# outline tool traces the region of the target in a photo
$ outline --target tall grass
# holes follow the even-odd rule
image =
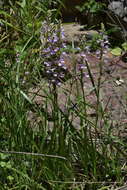
[[[4,7],[0,12],[2,16],[1,22],[3,27],[2,29],[1,48],[0,53],[1,57],[0,70],[0,136],[1,140],[0,151],[0,189],[26,189],[41,189],[45,190],[50,189],[73,189],[77,190],[80,189],[93,190],[112,189],[124,183],[124,177],[123,173],[126,173],[125,162],[126,151],[124,150],[125,144],[119,139],[115,138],[112,134],[112,122],[105,115],[105,109],[102,104],[100,90],[103,62],[103,50],[100,48],[100,63],[99,68],[100,72],[98,81],[95,81],[87,59],[81,61],[81,66],[86,66],[88,74],[97,102],[96,108],[94,108],[95,114],[95,119],[89,116],[89,109],[93,109],[92,103],[88,102],[86,93],[84,89],[84,74],[81,68],[77,73],[76,66],[76,61],[72,54],[74,72],[70,78],[59,86],[54,83],[49,84],[48,80],[42,77],[42,73],[45,71],[43,65],[44,61],[47,61],[45,57],[41,57],[40,54],[44,48],[40,38],[40,32],[41,24],[47,16],[48,5],[47,1],[42,1],[17,1],[15,4],[10,1],[10,7],[8,7],[6,12]],[[103,123],[103,131],[100,127],[101,122]]]

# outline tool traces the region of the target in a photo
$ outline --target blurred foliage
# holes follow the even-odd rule
[[[84,4],[80,6],[76,6],[76,7],[81,13],[85,11],[92,13],[97,13],[101,11],[102,11],[102,10],[105,6],[105,4],[101,2],[97,2],[96,0],[87,0],[87,1],[83,3]]]

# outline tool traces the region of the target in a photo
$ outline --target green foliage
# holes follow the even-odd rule
[[[87,94],[84,89],[83,72],[76,73],[75,67],[77,63],[72,55],[74,70],[72,78],[64,85],[60,87],[53,85],[49,85],[42,75],[42,63],[48,59],[39,55],[43,48],[40,39],[40,30],[42,22],[48,17],[49,11],[52,15],[51,20],[56,23],[56,18],[57,10],[48,10],[53,2],[63,7],[63,1],[21,0],[17,1],[7,1],[0,13],[1,17],[0,21],[1,25],[0,54],[0,137],[1,141],[0,148],[0,189],[7,190],[15,189],[22,190],[40,189],[44,190],[51,189],[56,190],[77,189],[91,189],[96,190],[111,187],[110,183],[118,182],[122,184],[124,180],[122,173],[124,166],[121,162],[126,156],[126,147],[122,140],[112,135],[112,122],[106,116],[106,112],[101,103],[100,90],[101,70],[103,59],[101,55],[99,64],[100,76],[96,84],[88,62],[86,60],[86,65],[92,86],[92,91],[96,94],[97,105],[96,109],[91,102],[86,101]],[[84,46],[91,46],[92,50],[101,49],[96,42],[101,37],[95,35],[93,39],[86,44],[82,41],[80,49],[76,49],[74,45],[66,47],[66,52],[71,54],[80,53],[84,50]],[[96,12],[100,9],[94,1],[90,1],[87,5],[92,12]],[[91,108],[96,112],[94,120],[88,113]],[[75,118],[79,123],[80,129],[76,129],[77,125]],[[99,123],[103,123],[103,132],[99,125]],[[64,104],[64,110],[61,108],[60,101]],[[126,52],[126,42],[122,46]],[[76,90],[73,93],[72,89]],[[61,99],[61,93],[63,96]]]
[[[122,49],[118,47],[117,47],[113,49],[112,48],[111,52],[113,55],[120,56],[122,52]]]
[[[111,49],[111,53],[116,56],[118,56],[123,55],[121,54],[127,51],[127,43],[125,42],[121,44],[121,47],[116,47]]]
[[[122,45],[123,50],[126,51],[127,51],[127,42],[124,42]]]
[[[76,6],[77,9],[82,13],[85,11],[92,13],[96,13],[95,14],[101,11],[102,11],[103,7],[104,9],[105,4],[101,2],[96,2],[96,0],[90,0],[86,1],[83,5],[79,6]]]

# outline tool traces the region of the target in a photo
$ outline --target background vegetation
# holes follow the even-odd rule
[[[112,122],[106,116],[106,112],[100,101],[100,91],[101,73],[104,49],[99,45],[94,43],[94,49],[100,51],[100,76],[96,85],[94,80],[87,60],[81,64],[78,79],[75,69],[73,75],[69,80],[70,89],[62,87],[62,92],[66,97],[65,113],[61,108],[59,104],[59,86],[51,80],[47,80],[45,76],[46,68],[43,63],[48,62],[60,61],[60,56],[63,52],[70,53],[74,53],[79,50],[83,57],[85,42],[80,46],[80,50],[73,47],[69,48],[64,45],[61,36],[61,23],[57,21],[57,17],[60,13],[60,8],[64,6],[64,1],[40,0],[23,0],[11,1],[4,1],[0,10],[0,104],[0,137],[1,141],[0,148],[0,189],[6,190],[18,189],[16,190],[54,189],[52,190],[69,189],[104,190],[113,189],[124,184],[127,171],[126,162],[126,145],[123,139],[116,138],[112,133]],[[93,106],[86,101],[86,95],[83,86],[83,75],[82,64],[87,67],[89,77],[93,86],[93,90],[96,95],[97,104],[95,120],[90,119],[88,115],[88,110]],[[60,48],[55,55],[47,54],[47,48],[54,44],[46,41],[50,38],[54,39],[54,32],[58,38],[57,47],[55,42],[55,48]],[[76,106],[71,99],[72,93],[71,89],[75,84],[77,91],[75,96]],[[105,44],[104,32],[102,28],[99,38]],[[78,118],[80,129],[76,129],[74,122],[74,118]],[[51,26],[50,31],[44,32],[44,22],[46,22],[47,26]],[[41,99],[41,103],[37,104],[36,100],[37,96]],[[103,122],[103,130],[100,130],[99,122]],[[62,79],[59,77],[59,82],[63,83]],[[66,69],[63,68],[66,76]],[[93,41],[89,46],[93,46]],[[51,8],[56,6],[57,9]],[[76,64],[74,59],[73,63]]]

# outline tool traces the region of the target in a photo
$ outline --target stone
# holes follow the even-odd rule
[[[113,1],[108,5],[108,9],[115,13],[117,15],[125,21],[127,21],[127,2],[123,0],[119,1]]]
[[[111,33],[111,36],[115,39],[117,38],[119,40],[124,40],[124,42],[127,38],[127,4],[126,0],[120,0],[118,1],[115,0],[111,1],[108,5],[108,9],[107,9],[105,18],[106,18],[104,22],[105,22],[106,29],[114,28],[118,28],[117,29],[116,31]]]
[[[66,41],[64,41],[68,44],[72,45],[72,41],[77,47],[80,43],[80,41],[84,35],[85,39],[86,37],[86,40],[92,40],[93,37],[99,33],[95,30],[85,30],[83,25],[82,27],[80,24],[68,23],[64,23],[63,26],[65,33]]]
[[[113,1],[109,4],[108,9],[110,10],[114,12],[114,13],[122,18],[125,14],[124,11],[124,7],[123,2],[117,1]]]

